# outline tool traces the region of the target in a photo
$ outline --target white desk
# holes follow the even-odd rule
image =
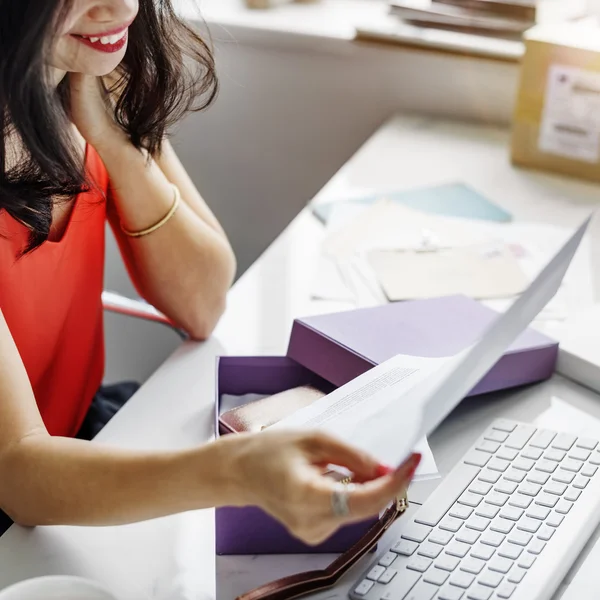
[[[229,307],[212,340],[200,345],[187,343],[174,353],[98,437],[98,441],[136,448],[176,448],[202,443],[213,436],[214,358],[220,354],[259,354],[284,353],[293,316],[344,308],[338,305],[311,302],[307,295],[323,229],[307,210],[302,213],[234,287],[229,300]],[[206,597],[226,600],[266,580],[328,561],[331,557],[221,557],[214,561],[213,511],[207,510],[119,528],[11,528],[0,540],[0,588],[24,578],[42,574],[65,573],[91,577],[105,583],[123,600],[159,598],[160,587],[173,571],[173,557],[179,535],[185,533],[193,542],[188,563],[194,564]],[[596,201],[597,186],[514,170],[508,165],[506,131],[440,123],[425,119],[397,119],[384,126],[332,180],[317,199],[334,198],[347,191],[424,186],[454,179],[466,181],[520,217],[575,226]],[[487,424],[498,415],[530,420],[546,408],[553,393],[600,417],[599,397],[557,377],[535,388],[466,402],[451,416],[430,440],[442,474],[448,471]],[[343,597],[347,585],[320,597]],[[422,487],[411,496],[421,500],[428,490]],[[215,567],[219,584],[216,594]]]

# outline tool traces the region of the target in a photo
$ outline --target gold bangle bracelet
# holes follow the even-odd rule
[[[136,238],[145,236],[157,230],[167,223],[173,216],[177,210],[181,201],[181,195],[177,185],[171,184],[174,191],[174,201],[168,213],[159,221],[153,225],[143,230],[137,231],[129,231],[122,227],[121,228],[124,234],[130,237]]]

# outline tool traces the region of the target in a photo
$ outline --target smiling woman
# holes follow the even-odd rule
[[[207,107],[218,90],[213,59],[207,44],[175,14],[169,0],[111,0],[0,0],[0,361],[0,507],[20,524],[111,524],[126,523],[209,506],[256,504],[266,509],[304,540],[318,542],[346,523],[375,514],[404,489],[416,466],[415,461],[389,473],[370,458],[332,439],[313,433],[280,432],[230,436],[207,445],[178,452],[134,452],[87,443],[86,423],[111,411],[102,411],[103,339],[101,295],[103,279],[105,221],[110,222],[133,280],[142,296],[197,340],[208,338],[224,310],[226,294],[234,278],[235,260],[225,234],[165,139],[169,126],[189,110]],[[326,464],[341,464],[354,472],[361,483],[348,498],[349,515],[331,512],[335,482],[322,474]]]

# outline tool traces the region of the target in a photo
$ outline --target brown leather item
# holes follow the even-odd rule
[[[237,433],[258,432],[272,425],[299,410],[308,406],[317,400],[325,396],[325,394],[312,386],[299,386],[246,404],[223,413],[219,418],[219,424],[222,432]]]
[[[289,576],[266,584],[239,596],[236,600],[288,600],[333,587],[345,573],[373,548],[383,535],[396,520],[401,515],[406,511],[408,504],[406,496],[387,509],[379,520],[367,531],[363,537],[348,550],[342,554],[325,569],[309,571]]]

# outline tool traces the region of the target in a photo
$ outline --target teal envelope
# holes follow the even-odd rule
[[[464,183],[452,183],[433,187],[381,194],[346,200],[346,202],[365,204],[371,204],[384,197],[414,209],[446,216],[502,222],[512,221],[512,215],[492,202]],[[327,222],[334,202],[328,202],[312,206],[313,212],[323,223]]]

